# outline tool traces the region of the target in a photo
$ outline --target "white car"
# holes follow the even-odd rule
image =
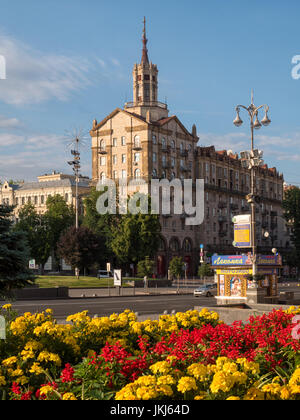
[[[197,297],[203,296],[208,297],[216,296],[217,294],[217,284],[210,284],[206,285],[203,285],[194,290],[194,296]]]
[[[102,278],[111,278],[113,277],[112,273],[105,270],[99,270],[97,274],[97,278],[101,279]]]

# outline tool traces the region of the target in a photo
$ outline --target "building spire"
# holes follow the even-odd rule
[[[146,19],[144,16],[144,21],[143,38],[142,40],[143,44],[143,48],[141,64],[149,64],[148,52],[147,47],[147,43],[148,41],[146,37]]]

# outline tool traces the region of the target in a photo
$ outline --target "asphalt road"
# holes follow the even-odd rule
[[[177,312],[183,312],[192,309],[196,306],[210,307],[216,305],[216,300],[213,298],[200,297],[196,298],[192,295],[166,295],[164,296],[147,296],[125,297],[97,298],[86,299],[86,298],[62,300],[34,301],[18,301],[13,303],[13,308],[21,314],[28,312],[34,313],[43,311],[49,308],[53,310],[55,318],[59,320],[65,319],[68,316],[85,310],[89,310],[89,315],[107,316],[113,313],[120,313],[127,309],[137,312],[141,315],[160,314],[167,310],[169,314],[174,310]]]

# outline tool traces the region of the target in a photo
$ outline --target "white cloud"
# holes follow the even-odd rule
[[[16,118],[8,118],[2,115],[0,115],[0,129],[14,129],[20,127],[21,125],[20,121]]]
[[[19,41],[1,34],[0,41],[0,54],[5,57],[7,66],[7,79],[1,81],[0,100],[6,103],[14,105],[34,104],[53,99],[57,99],[62,101],[68,100],[73,93],[86,87],[93,82],[92,72],[104,62],[100,60],[92,62],[82,57],[73,57],[46,53],[36,50],[25,44]]]

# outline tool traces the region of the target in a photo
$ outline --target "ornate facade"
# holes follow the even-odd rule
[[[173,215],[161,216],[162,231],[161,248],[157,256],[157,275],[166,276],[169,260],[176,255],[182,256],[187,264],[188,275],[194,275],[199,262],[199,245],[203,244],[207,252],[235,252],[232,246],[233,238],[232,216],[249,212],[246,196],[250,191],[250,172],[244,169],[238,156],[226,151],[216,151],[214,147],[198,147],[197,130],[195,124],[190,131],[182,123],[176,115],[170,116],[167,105],[158,101],[158,67],[149,61],[147,46],[146,29],[144,25],[142,58],[140,63],[133,66],[133,102],[126,103],[123,109],[118,108],[100,122],[94,120],[90,133],[92,138],[92,176],[94,183],[109,178],[117,181],[121,179],[129,181],[143,179],[149,185],[151,179],[193,179],[205,179],[205,222],[199,226],[186,226],[186,215]],[[269,247],[273,245],[285,247],[288,240],[282,219],[283,175],[266,166],[258,169],[256,189],[262,200],[257,205],[258,217],[258,227],[257,232],[259,245]],[[272,229],[271,239],[263,240],[262,229]]]

